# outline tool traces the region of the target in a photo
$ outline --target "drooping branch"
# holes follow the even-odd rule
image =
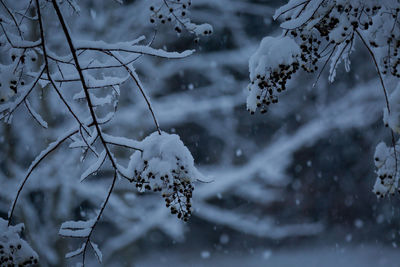
[[[387,90],[383,79],[382,74],[379,68],[375,55],[372,50],[367,43],[361,33],[357,30],[355,31],[364,45],[365,47],[368,51],[372,59],[378,75],[382,88],[384,95],[385,100],[388,111],[390,114],[390,107]]]
[[[8,214],[8,225],[10,225],[18,199],[25,185],[32,173],[46,157],[54,151],[65,141],[75,134],[80,130],[76,127],[68,131],[63,135],[61,136],[55,141],[49,144],[49,146],[39,154],[31,164],[27,171],[26,175],[21,183],[18,188],[17,193],[12,203],[10,210]],[[93,124],[89,124],[90,127]]]
[[[372,50],[367,43],[361,33],[357,30],[354,32],[356,32],[360,39],[361,40],[368,51],[371,57],[372,58],[377,72],[381,85],[384,95],[387,109],[389,114],[391,113],[387,90],[383,79],[382,74],[379,68],[375,55]],[[392,146],[394,151],[395,165],[395,174],[397,177],[398,169],[398,160],[396,147],[396,143],[394,133],[392,129],[390,129],[391,133],[391,138]]]
[[[117,180],[118,175],[117,174],[117,169],[115,169],[114,172],[114,176],[110,187],[107,194],[106,198],[101,206],[100,210],[94,220],[94,222],[88,235],[86,239],[84,248],[82,254],[82,262],[83,266],[85,265],[85,261],[88,244],[90,243],[90,239],[98,222],[99,222],[106,206],[112,193]]]

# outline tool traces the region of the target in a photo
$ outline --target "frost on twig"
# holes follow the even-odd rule
[[[14,226],[8,226],[8,222],[0,217],[0,266],[37,266],[39,257],[36,252],[31,248],[27,242],[20,237],[20,235],[24,228],[23,224],[19,224]]]

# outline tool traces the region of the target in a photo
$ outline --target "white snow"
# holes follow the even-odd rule
[[[86,170],[81,176],[80,178],[80,182],[84,181],[86,178],[98,171],[101,167],[105,160],[107,155],[105,150],[103,150],[99,156]]]
[[[258,74],[261,75],[266,75],[277,68],[280,64],[289,65],[295,61],[297,56],[300,54],[300,49],[297,43],[291,38],[287,36],[283,37],[272,37],[268,36],[263,38],[258,49],[250,58],[249,63],[250,79],[254,80]]]
[[[400,133],[400,84],[399,84],[390,96],[389,100],[390,114],[388,111],[386,106],[384,109],[384,123],[389,125],[388,126],[396,133]]]
[[[140,146],[143,150],[143,152],[139,151],[134,152],[130,159],[128,169],[131,177],[134,177],[134,170],[144,170],[144,161],[148,161],[148,167],[143,172],[142,176],[145,176],[151,173],[161,176],[170,175],[168,176],[173,177],[172,170],[177,170],[177,162],[180,166],[184,167],[187,172],[186,174],[182,174],[181,179],[189,181],[193,181],[202,177],[195,167],[194,164],[194,159],[189,151],[180,139],[178,135],[162,132],[160,136],[159,132],[154,132],[142,141]],[[150,183],[160,184],[160,181],[155,180]]]
[[[303,13],[299,16],[298,17],[282,23],[281,26],[284,29],[294,29],[299,27],[305,24],[312,16],[320,6],[321,4],[324,0],[310,0],[307,5],[307,7]]]
[[[102,263],[102,253],[99,248],[97,244],[91,241],[90,243],[92,247],[99,262]]]
[[[62,224],[59,230],[59,235],[67,237],[77,237],[84,238],[88,237],[90,233],[95,222],[95,219],[91,219],[87,221],[67,221],[63,223]]]
[[[186,28],[190,31],[192,31],[197,35],[204,36],[212,34],[213,30],[213,28],[210,24],[206,23],[198,25],[193,23],[189,23],[185,24]]]
[[[247,86],[250,91],[247,100],[247,108],[251,111],[255,111],[260,100],[257,98],[261,96],[262,92],[258,85],[259,77],[266,77],[267,80],[274,71],[279,72],[279,66],[282,65],[288,66],[297,61],[297,58],[300,54],[300,49],[297,43],[291,38],[286,36],[284,37],[272,37],[268,36],[263,38],[257,51],[250,57],[249,64],[250,79],[252,82]]]
[[[8,226],[8,222],[0,217],[0,256],[3,260],[3,257],[9,259],[5,261],[1,261],[1,266],[19,266],[27,262],[31,263],[28,265],[33,265],[38,262],[39,258],[36,252],[31,248],[27,242],[20,237],[20,235],[24,229],[24,225],[20,224],[13,226]]]
[[[126,147],[141,150],[139,149],[143,150],[141,143],[141,142],[124,137],[120,137],[114,136],[104,133],[102,135],[104,139],[107,143],[113,144]]]
[[[41,115],[34,110],[28,99],[26,99],[25,102],[25,104],[30,113],[34,118],[42,127],[47,129],[48,127],[48,126],[47,122],[43,119]]]
[[[285,13],[292,10],[296,7],[298,6],[302,6],[308,1],[302,0],[290,0],[288,3],[280,7],[276,10],[274,15],[273,18],[275,20],[280,16]]]
[[[122,42],[111,44],[107,43],[103,41],[85,41],[79,40],[81,41],[75,41],[75,48],[78,50],[98,50],[100,51],[104,50],[124,52],[134,53],[138,54],[142,54],[159,57],[173,59],[183,58],[189,56],[194,53],[194,50],[187,50],[180,53],[178,52],[170,52],[160,49],[155,49],[151,47],[147,46],[137,45],[132,45],[132,42]]]
[[[74,257],[81,254],[81,252],[82,254],[86,246],[85,243],[82,243],[81,247],[80,247],[77,249],[73,251],[66,253],[65,258],[69,258]]]

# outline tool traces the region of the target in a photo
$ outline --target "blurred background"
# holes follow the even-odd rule
[[[288,90],[266,114],[249,115],[245,107],[248,79],[248,60],[264,36],[280,34],[279,23],[272,20],[275,9],[287,2],[270,0],[193,0],[190,16],[194,22],[206,22],[213,25],[214,33],[196,43],[192,35],[184,33],[178,36],[171,24],[156,27],[149,22],[151,1],[130,0],[121,5],[111,0],[101,1],[79,1],[81,10],[78,16],[65,7],[71,30],[76,38],[114,42],[132,40],[144,34],[146,44],[153,39],[152,47],[179,51],[195,49],[194,55],[182,60],[170,60],[142,57],[136,61],[135,67],[152,100],[161,128],[166,132],[178,134],[191,152],[199,169],[211,183],[197,183],[194,193],[193,215],[189,223],[183,223],[170,214],[159,194],[139,194],[131,183],[119,182],[94,236],[104,256],[104,266],[398,266],[400,256],[398,252],[400,215],[398,196],[379,201],[371,191],[375,180],[373,155],[376,144],[382,140],[390,143],[390,132],[384,127],[381,119],[384,100],[374,68],[366,51],[357,45],[352,57],[352,70],[347,73],[341,65],[334,84],[328,83],[326,73],[322,75],[315,87],[316,76],[300,73],[292,80]],[[79,163],[80,152],[63,145],[30,178],[16,211],[16,222],[25,222],[25,237],[39,254],[43,266],[70,266],[81,259],[66,260],[63,254],[78,247],[79,241],[58,237],[59,225],[66,220],[87,220],[93,216],[105,197],[113,173],[106,169],[81,184],[78,178],[89,162]],[[43,86],[33,103],[49,124],[49,130],[42,130],[22,108],[14,115],[12,124],[1,124],[0,175],[0,214],[4,219],[23,174],[37,154],[73,123],[59,106],[52,91]],[[121,86],[120,105],[115,119],[104,128],[105,132],[141,140],[155,129],[144,101],[134,83],[128,82]],[[61,48],[64,41],[51,19],[54,14],[50,11],[45,14],[49,38]],[[128,164],[130,151],[114,150],[121,163]],[[91,255],[91,266],[98,266],[96,259]]]

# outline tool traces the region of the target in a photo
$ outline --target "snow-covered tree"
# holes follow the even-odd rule
[[[261,113],[267,112],[269,104],[278,103],[278,95],[286,90],[288,82],[297,71],[301,69],[309,73],[318,72],[314,87],[325,68],[329,65],[329,81],[334,82],[338,66],[343,61],[346,71],[350,71],[351,55],[354,51],[355,43],[360,41],[370,56],[370,64],[374,65],[385,102],[384,114],[383,118],[385,125],[390,128],[392,143],[388,148],[383,142],[378,144],[374,158],[378,176],[373,191],[382,198],[388,194],[394,194],[399,187],[398,152],[398,142],[395,135],[399,133],[400,125],[399,112],[400,86],[398,80],[400,76],[400,2],[396,0],[387,0],[381,1],[371,0],[365,1],[353,0],[349,1],[333,0],[291,0],[277,10],[274,15],[274,19],[284,19],[280,26],[283,30],[282,34],[276,37],[268,36],[263,39],[257,51],[252,56],[249,62],[250,78],[251,82],[248,86],[247,108],[253,115],[257,108],[261,108]],[[295,85],[291,84],[289,88]]]
[[[109,164],[112,170],[110,186],[103,196],[104,200],[92,219],[84,221],[65,221],[59,231],[60,236],[79,238],[84,240],[77,250],[67,253],[66,258],[81,255],[84,265],[87,250],[90,246],[101,263],[102,255],[97,244],[93,242],[92,235],[100,219],[119,180],[125,179],[140,191],[149,191],[160,192],[172,214],[185,221],[189,219],[192,209],[191,203],[194,180],[202,178],[194,166],[193,158],[178,136],[161,131],[151,103],[135,69],[134,65],[140,56],[150,56],[162,59],[181,59],[190,55],[195,51],[171,52],[154,48],[150,44],[142,44],[145,38],[141,36],[133,40],[106,42],[99,40],[94,41],[76,37],[69,27],[66,13],[76,16],[80,9],[75,1],[37,1],[1,2],[3,15],[0,21],[2,33],[0,42],[2,51],[0,106],[1,119],[11,125],[16,109],[23,109],[42,127],[46,129],[50,127],[35,106],[38,96],[34,91],[54,91],[55,95],[45,97],[58,99],[45,101],[53,102],[60,101],[53,107],[48,107],[47,113],[58,113],[65,109],[64,116],[73,118],[71,122],[51,127],[57,129],[57,138],[33,160],[22,179],[8,213],[8,223],[10,227],[19,198],[32,174],[47,157],[65,142],[70,142],[69,148],[81,150],[80,162],[90,162],[80,177],[80,183],[100,171],[103,165]],[[121,93],[120,86],[128,80],[132,81],[140,92],[151,115],[156,131],[140,142],[126,137],[114,136],[103,130],[113,119],[118,108]],[[187,13],[192,1],[167,1],[148,3],[151,11],[150,22],[171,23],[179,34],[184,29],[194,34],[196,38],[213,33],[210,24],[199,25],[191,22]],[[121,147],[133,152],[127,168],[121,165],[118,158],[113,151],[113,147]],[[21,260],[17,257],[6,256],[6,260],[18,265]],[[36,259],[30,261],[31,265],[38,263]]]
[[[116,184],[91,239],[101,249],[103,266],[124,266],[148,257],[149,261],[171,256],[171,250],[183,247],[189,255],[199,249],[222,254],[235,257],[231,246],[238,245],[243,253],[252,253],[252,239],[282,246],[289,240],[314,240],[338,225],[352,225],[355,219],[362,218],[365,226],[370,223],[379,234],[378,240],[392,241],[391,232],[395,227],[387,222],[391,216],[391,207],[381,202],[377,204],[372,194],[367,194],[372,165],[364,163],[373,154],[366,144],[371,144],[385,132],[375,126],[381,113],[382,97],[372,64],[363,64],[368,51],[361,47],[353,52],[352,69],[348,76],[337,70],[336,82],[328,87],[324,72],[320,76],[318,90],[307,90],[313,86],[305,76],[294,75],[286,87],[298,86],[305,90],[288,90],[267,116],[247,114],[243,99],[246,95],[248,61],[263,35],[276,35],[277,24],[271,20],[275,11],[284,1],[232,0],[194,0],[184,15],[194,22],[210,22],[213,26],[213,36],[198,39],[182,17],[182,9],[171,1],[180,21],[168,20],[169,9],[160,1],[138,0],[124,2],[123,6],[112,0],[79,1],[79,8],[70,1],[60,1],[60,7],[74,40],[103,41],[108,44],[135,40],[142,35],[146,37],[137,44],[170,51],[197,50],[189,56],[176,60],[141,55],[132,62],[146,92],[162,131],[170,133],[164,141],[180,138],[191,152],[198,168],[206,177],[194,185],[191,218],[188,223],[178,220],[161,196],[169,191],[160,192],[146,189],[147,182],[152,183],[163,176],[156,176],[137,185],[127,173],[149,174],[144,161],[135,161],[141,151],[113,145],[109,147],[120,165],[121,177]],[[25,222],[24,238],[38,254],[41,266],[69,266],[82,258],[65,259],[65,254],[81,248],[83,239],[59,238],[58,233],[81,231],[98,215],[99,207],[107,195],[114,170],[109,160],[105,160],[100,170],[80,182],[81,175],[99,159],[89,148],[82,156],[82,139],[79,133],[62,144],[36,167],[21,192],[15,209],[12,224]],[[24,105],[15,110],[11,124],[0,124],[0,215],[5,218],[20,183],[31,163],[41,151],[77,124],[47,80],[41,80],[39,85],[29,96],[30,105],[48,124],[47,130],[34,121]],[[111,121],[100,126],[105,136],[131,138],[129,145],[138,148],[158,137],[153,117],[139,88],[123,67],[104,70],[93,67],[90,74],[98,80],[129,79],[119,85],[118,110]],[[67,56],[69,48],[50,1],[40,1],[46,40],[56,55]],[[56,83],[77,114],[89,115],[84,97],[73,97],[82,90],[79,81]],[[36,16],[34,0],[23,21],[30,40],[41,40],[35,20]],[[96,60],[91,64],[106,64],[108,56],[85,51],[78,60]],[[164,160],[166,155],[147,153],[147,163],[177,164],[178,160]],[[113,105],[96,106],[96,114],[103,117]],[[19,1],[3,1],[20,16]],[[95,253],[86,253],[86,263],[98,266]],[[94,93],[100,98],[107,97],[109,91],[100,89]],[[103,150],[100,142],[92,146],[100,157]],[[37,54],[34,71],[40,67],[42,54]],[[1,53],[2,62],[10,62],[9,54]],[[6,11],[1,8],[2,18],[10,18]],[[72,66],[67,72],[77,75]],[[18,36],[11,23],[11,32]],[[51,74],[58,72],[56,65]]]

